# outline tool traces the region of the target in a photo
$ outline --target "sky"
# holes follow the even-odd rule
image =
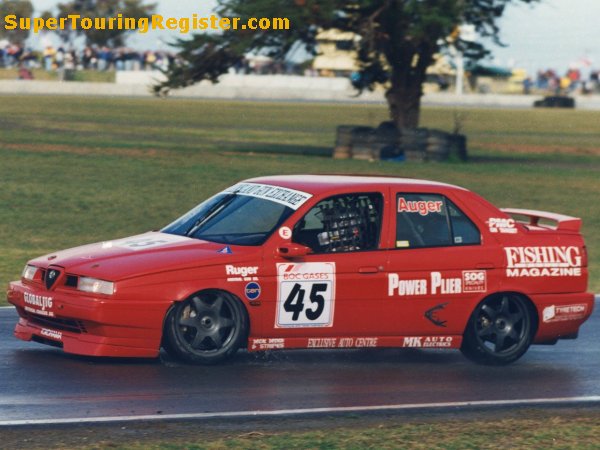
[[[583,59],[591,61],[593,68],[600,69],[600,0],[543,0],[531,6],[515,0],[508,6],[500,23],[502,41],[508,46],[504,48],[492,46],[495,64],[512,68],[524,68],[531,74],[540,69],[552,68],[562,72],[574,64],[580,64]],[[201,15],[208,15],[215,4],[215,0],[154,0],[158,5],[157,12],[166,16],[188,16],[194,13]],[[156,48],[165,49],[170,41],[181,36],[177,33],[153,31],[145,35],[134,34],[128,43],[138,49]],[[52,8],[61,0],[32,0],[37,12]]]

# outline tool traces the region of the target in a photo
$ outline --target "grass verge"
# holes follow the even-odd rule
[[[127,423],[112,425],[88,425],[8,428],[0,431],[0,435],[7,448],[16,449],[68,448],[73,449],[253,449],[259,450],[282,449],[487,449],[507,448],[516,449],[597,449],[600,444],[600,409],[564,409],[552,410],[502,410],[496,411],[429,413],[418,412],[396,415],[356,415],[339,417],[256,419],[241,419],[234,421],[159,422],[147,423]]]

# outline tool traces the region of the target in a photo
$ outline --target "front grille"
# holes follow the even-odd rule
[[[46,327],[58,330],[76,333],[78,334],[87,333],[84,323],[80,321],[68,319],[61,319],[50,317],[41,316],[25,312],[24,315],[27,320],[41,327]]]
[[[66,278],[65,282],[65,286],[72,287],[76,288],[78,284],[78,277],[74,275],[67,275]]]
[[[62,272],[58,269],[53,268],[49,268],[45,273],[44,282],[46,289],[50,290],[52,287],[58,280]]]
[[[80,278],[76,275],[70,275],[68,273],[64,279],[64,286],[72,288],[77,288],[78,282],[78,278]],[[44,269],[40,269],[41,273],[41,280],[44,285],[46,285],[46,277],[48,270]]]

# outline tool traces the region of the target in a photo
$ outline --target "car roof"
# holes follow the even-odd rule
[[[387,177],[389,176],[339,175],[298,175],[286,175],[261,177],[244,180],[247,182],[264,184],[278,186],[305,192],[312,194],[323,194],[338,190],[342,190],[355,189],[359,190],[374,189],[380,189],[385,186],[399,187],[403,187],[413,192],[417,192],[420,190],[429,191],[434,187],[436,191],[449,190],[459,190],[466,191],[464,188],[440,182],[418,179]]]

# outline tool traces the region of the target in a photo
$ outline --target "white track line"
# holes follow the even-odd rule
[[[370,406],[295,409],[243,411],[227,412],[150,415],[115,416],[53,419],[29,419],[0,421],[0,426],[41,425],[124,422],[170,420],[187,420],[229,418],[239,418],[285,416],[317,414],[351,413],[384,411],[395,412],[422,409],[451,409],[463,407],[488,407],[533,406],[551,405],[562,406],[585,403],[600,403],[600,396],[585,396],[583,397],[573,397],[509,400],[472,401],[437,403],[405,404]]]

